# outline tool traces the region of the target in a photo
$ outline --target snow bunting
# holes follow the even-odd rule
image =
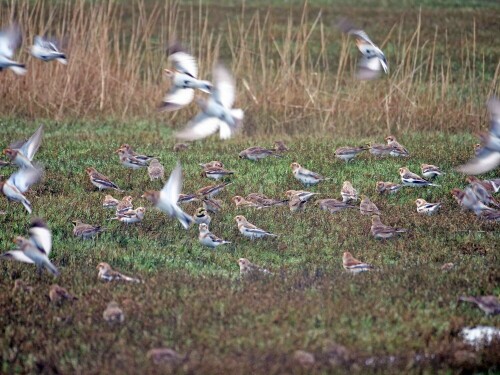
[[[471,175],[476,175],[485,173],[496,168],[500,163],[500,100],[492,96],[488,102],[488,108],[490,115],[490,127],[488,135],[485,137],[487,138],[483,144],[476,157],[468,161],[467,163],[456,168],[460,172]]]
[[[408,186],[414,187],[435,186],[441,186],[429,182],[416,174],[412,173],[407,167],[401,167],[403,168],[399,168],[399,172],[403,185]]]
[[[230,171],[220,167],[208,167],[210,168],[205,168],[202,173],[202,176],[213,179],[218,180],[225,177],[233,175],[235,173],[234,171]]]
[[[15,172],[5,181],[0,181],[0,191],[9,201],[20,202],[31,215],[32,209],[31,203],[24,195],[25,192],[29,190],[30,187],[41,179],[42,175],[42,169],[35,167],[28,168],[22,168]]]
[[[372,215],[371,234],[377,239],[383,239],[383,240],[391,238],[397,235],[397,234],[407,232],[407,229],[401,228],[395,228],[382,224],[379,215]]]
[[[483,204],[478,198],[470,187],[466,187],[463,191],[457,188],[452,189],[451,193],[459,205],[465,209],[473,211],[476,215],[480,215],[485,212],[490,211],[494,211],[493,209]]]
[[[315,202],[320,207],[320,209],[327,211],[331,213],[335,213],[349,208],[357,208],[357,207],[338,200],[336,199],[322,199]]]
[[[417,212],[423,214],[429,215],[429,216],[434,214],[437,213],[440,208],[442,204],[443,203],[429,203],[423,199],[418,199],[415,201],[417,208]]]
[[[283,206],[287,204],[289,200],[287,199],[281,200],[283,199],[276,199],[270,198],[263,194],[259,193],[251,193],[247,195],[246,200],[255,204],[261,208],[277,206]]]
[[[227,185],[231,184],[231,182],[225,182],[220,184],[207,186],[200,189],[196,191],[197,195],[203,197],[208,198],[212,198],[216,195],[220,193]]]
[[[178,204],[182,204],[194,202],[199,200],[197,194],[181,194],[183,193],[179,194],[177,202]]]
[[[294,162],[291,165],[292,172],[295,178],[306,186],[314,185],[322,181],[330,179],[326,178],[317,173],[311,171],[305,168],[301,167],[299,163]]]
[[[116,213],[119,214],[126,211],[133,209],[133,205],[132,203],[133,201],[133,197],[131,196],[127,196],[123,197],[116,207]]]
[[[295,195],[299,197],[302,201],[308,201],[313,197],[316,195],[320,194],[319,193],[309,192],[310,191],[296,190],[289,190],[285,192],[285,196],[289,199],[290,199]]]
[[[470,302],[475,304],[488,315],[495,315],[500,314],[500,300],[496,296],[490,295],[488,296],[463,296],[459,297],[459,301]]]
[[[207,163],[200,163],[199,166],[200,166],[204,169],[213,168],[213,167],[218,168],[224,168],[224,166],[222,162],[218,161],[211,161]]]
[[[88,224],[83,223],[79,220],[73,220],[72,223],[74,226],[73,231],[73,235],[76,237],[80,237],[84,239],[89,239],[103,232],[105,229],[100,226],[95,226]]]
[[[360,209],[360,213],[363,215],[380,215],[380,212],[377,206],[372,202],[368,196],[362,194],[361,196]]]
[[[211,82],[198,80],[198,67],[196,59],[177,43],[174,43],[167,47],[168,61],[173,64],[175,70],[164,69],[165,74],[171,79],[171,86],[164,98],[158,109],[160,111],[174,111],[190,104],[194,97],[194,89],[199,89],[205,92],[210,93],[212,86]]]
[[[171,216],[176,218],[182,225],[185,229],[189,229],[189,228],[193,222],[193,218],[184,212],[177,204],[182,187],[182,169],[180,164],[177,165],[172,172],[167,182],[161,191],[146,191],[142,197],[152,202],[155,207]]]
[[[343,202],[347,202],[354,201],[358,200],[358,195],[357,191],[352,185],[350,181],[344,181],[341,191],[341,197],[342,195]]]
[[[368,149],[371,154],[377,157],[381,157],[390,156],[392,150],[393,153],[394,151],[393,146],[389,146],[384,144],[367,144]]]
[[[112,189],[116,190],[120,192],[124,191],[121,189],[113,182],[107,177],[100,173],[94,168],[90,167],[86,167],[86,172],[88,175],[91,183],[95,186],[100,190],[107,189]]]
[[[421,164],[421,170],[422,174],[425,178],[429,178],[431,179],[440,176],[444,174],[445,173],[440,170],[440,168],[434,165],[425,164]]]
[[[189,149],[189,145],[184,143],[176,143],[173,147],[173,151],[175,152],[179,152],[184,151]]]
[[[282,140],[278,140],[274,142],[274,150],[277,152],[281,153],[289,151],[289,149]]]
[[[155,159],[151,159],[151,160],[148,167],[148,174],[150,178],[151,181],[159,179],[162,180],[164,179],[164,168],[160,162],[159,163],[158,159],[154,158]]]
[[[46,62],[54,60],[58,61],[64,65],[68,64],[67,58],[65,54],[59,50],[60,43],[54,39],[50,39],[39,36],[34,36],[34,44],[31,46],[30,51],[31,55],[36,58],[42,60]]]
[[[103,202],[103,207],[106,208],[113,208],[117,207],[120,202],[119,200],[110,195],[106,195]]]
[[[486,190],[487,190],[491,193],[498,193],[500,190],[500,178],[489,180],[481,180],[474,176],[467,176],[466,181],[471,184],[475,182],[480,184],[484,186]]]
[[[239,158],[242,159],[248,159],[254,161],[255,161],[269,157],[267,156],[281,157],[281,155],[277,154],[275,150],[267,149],[262,147],[256,146],[255,147],[251,147],[244,150],[239,153]]]
[[[230,200],[233,202],[234,202],[237,208],[246,208],[248,207],[261,208],[262,206],[246,199],[240,196],[235,196]]]
[[[44,126],[42,123],[35,132],[31,136],[28,140],[24,141],[18,141],[14,142],[6,149],[3,152],[12,162],[21,168],[32,168],[34,167],[32,163],[33,159],[41,144],[42,139],[44,130]]]
[[[223,204],[221,200],[214,199],[209,198],[205,198],[202,200],[203,206],[207,211],[207,212],[216,213],[222,210],[222,208]]]
[[[203,223],[209,225],[211,222],[211,218],[205,209],[206,208],[201,207],[199,208],[198,208],[196,212],[193,216],[194,222],[197,224],[201,224]]]
[[[115,151],[119,156],[120,163],[127,168],[136,169],[144,168],[148,166],[148,162],[146,160],[140,159],[133,155],[128,152],[125,148],[121,147]]]
[[[12,70],[15,74],[20,75],[24,75],[27,71],[25,65],[12,60],[16,49],[21,45],[22,39],[21,30],[18,24],[14,23],[8,27],[0,30],[0,71],[7,69]]]
[[[139,207],[135,209],[136,210],[132,209],[127,210],[117,213],[117,216],[109,220],[117,220],[123,223],[130,224],[132,224],[140,222],[144,219],[144,217],[146,210],[144,207]]]
[[[349,252],[344,252],[342,258],[343,266],[345,270],[355,274],[361,272],[368,271],[374,268],[373,266],[367,263],[362,262],[353,257],[351,253]]]
[[[52,284],[50,288],[49,293],[49,298],[51,302],[55,304],[59,304],[66,300],[70,301],[77,300],[78,298],[69,293],[66,289],[56,284]]]
[[[247,220],[243,215],[239,215],[235,217],[240,233],[246,237],[248,237],[252,240],[256,238],[260,238],[268,236],[273,237],[278,237],[277,235],[261,229],[250,223]]]
[[[105,262],[102,262],[97,265],[96,269],[98,269],[98,279],[109,282],[112,281],[123,281],[140,283],[141,281],[139,279],[131,277],[124,275],[117,271],[113,270],[109,264]]]
[[[264,268],[258,266],[250,262],[248,259],[244,258],[239,258],[238,263],[240,270],[240,275],[243,276],[255,276],[260,274],[271,275],[270,271]]]
[[[218,131],[221,139],[229,139],[241,126],[244,115],[243,109],[232,109],[235,99],[235,84],[234,79],[228,70],[220,64],[217,64],[213,70],[214,86],[210,90],[211,96],[207,101],[203,100],[197,100],[197,104],[201,107],[201,112],[193,119],[188,124],[186,128],[175,135],[177,138],[190,141],[205,138]]]
[[[203,245],[212,248],[214,248],[220,245],[226,244],[230,244],[231,242],[223,240],[220,238],[216,236],[209,231],[208,224],[202,222],[199,226],[199,242]]]
[[[490,205],[494,206],[498,208],[500,207],[500,205],[486,188],[480,183],[476,182],[471,182],[470,186],[472,190],[480,202],[484,203],[486,205]]]
[[[342,19],[338,24],[338,26],[341,30],[343,32],[356,37],[356,44],[362,55],[361,59],[358,63],[358,68],[356,74],[356,78],[360,80],[370,80],[378,78],[382,70],[387,74],[389,70],[386,58],[383,52],[371,40],[368,36],[365,31],[355,27],[351,22],[346,19]]]
[[[121,149],[123,152],[134,157],[136,159],[146,163],[150,163],[152,159],[157,158],[154,156],[137,153],[129,144],[122,144],[118,150],[117,151]]]
[[[308,202],[303,200],[298,196],[300,195],[293,195],[289,201],[289,207],[291,212],[294,212],[301,211],[305,210],[305,206],[307,203]]]
[[[379,181],[376,184],[376,190],[381,194],[392,194],[398,192],[403,186],[404,185],[396,184],[391,182],[387,182]]]
[[[153,361],[156,365],[162,364],[166,364],[176,366],[180,365],[187,357],[178,353],[174,350],[169,348],[155,348],[151,349],[147,352],[147,358]]]
[[[338,158],[345,161],[346,162],[348,162],[352,160],[360,153],[368,149],[368,147],[360,146],[362,147],[341,147],[336,149],[334,155]]]
[[[111,324],[118,323],[123,323],[125,318],[123,311],[116,302],[112,301],[110,302],[109,302],[106,308],[103,313],[103,319],[107,322]]]
[[[410,154],[407,149],[396,140],[395,136],[391,135],[390,135],[385,138],[387,145],[388,145],[394,148],[393,149],[390,153],[391,156],[396,156],[394,157],[403,156],[410,156]]]

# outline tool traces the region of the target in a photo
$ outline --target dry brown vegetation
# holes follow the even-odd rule
[[[238,85],[238,104],[246,110],[246,133],[263,134],[281,131],[292,133],[305,128],[318,132],[326,130],[349,135],[422,129],[453,131],[460,129],[477,130],[484,125],[484,101],[498,90],[499,46],[492,43],[498,28],[498,13],[485,9],[469,10],[355,9],[339,6],[322,9],[317,6],[260,8],[187,5],[172,0],[161,3],[138,0],[133,2],[43,1],[20,0],[0,7],[1,25],[15,18],[24,30],[23,52],[18,59],[28,62],[29,72],[23,79],[9,73],[0,75],[1,95],[0,110],[4,115],[63,119],[74,118],[140,118],[158,122],[167,121],[177,126],[183,125],[196,110],[195,105],[175,116],[156,113],[155,108],[168,86],[161,72],[166,62],[164,47],[173,36],[188,46],[200,62],[200,76],[210,78],[211,65],[219,58],[227,63],[236,74]],[[358,82],[352,79],[357,55],[353,42],[335,28],[335,19],[346,15],[361,25],[385,51],[390,65],[390,76],[375,82]],[[70,59],[68,67],[35,61],[25,52],[33,36],[41,33],[64,37]]]

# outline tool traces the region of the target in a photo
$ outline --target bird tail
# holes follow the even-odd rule
[[[27,73],[27,69],[26,69],[24,64],[15,64],[17,65],[13,65],[9,66],[9,70],[10,68],[15,74],[20,75],[24,75]]]
[[[242,121],[244,117],[244,111],[241,109],[232,109],[230,112],[232,117],[233,117],[235,123],[238,123]]]
[[[56,58],[57,61],[64,65],[67,65],[68,63],[68,61],[65,55],[63,54],[61,54],[60,57]]]
[[[441,187],[441,185],[437,184],[430,183],[427,185],[437,187]]]
[[[211,82],[207,81],[198,81],[197,83],[197,87],[199,90],[208,94],[210,94],[213,86]]]
[[[183,211],[179,208],[176,212],[175,216],[186,230],[190,228],[194,221],[194,219],[189,215]]]
[[[48,260],[45,264],[46,269],[55,276],[57,277],[59,274],[59,270]]]
[[[30,215],[32,212],[32,207],[30,201],[28,201],[25,197],[21,202],[28,212]]]

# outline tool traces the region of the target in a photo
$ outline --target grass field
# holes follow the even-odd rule
[[[206,141],[193,144],[188,152],[173,154],[169,128],[152,128],[147,122],[130,124],[110,121],[105,123],[47,123],[46,135],[37,159],[44,162],[46,173],[43,183],[36,185],[30,195],[36,216],[45,217],[54,234],[53,261],[62,271],[57,282],[78,296],[80,300],[57,307],[50,304],[46,295],[53,280],[48,274],[38,278],[32,266],[1,261],[0,323],[5,333],[1,339],[2,372],[90,373],[105,372],[165,372],[169,368],[156,367],[145,358],[148,349],[165,345],[189,356],[183,364],[170,370],[189,373],[310,372],[299,367],[292,354],[299,348],[316,354],[316,372],[356,370],[361,371],[450,371],[454,369],[496,369],[498,345],[478,352],[468,352],[457,333],[462,327],[481,324],[499,326],[499,317],[487,317],[473,306],[457,304],[457,297],[463,294],[499,294],[499,225],[485,222],[459,209],[449,192],[452,187],[464,187],[464,179],[451,168],[471,156],[474,139],[468,135],[412,134],[400,139],[412,153],[411,159],[375,159],[367,154],[347,165],[333,157],[335,147],[382,139],[370,138],[359,139],[311,138],[288,140],[291,151],[282,158],[267,159],[257,163],[236,158],[239,151],[253,144],[271,146],[271,139],[236,139],[225,143]],[[147,189],[160,189],[161,183],[151,183],[143,170],[133,171],[131,180],[113,152],[124,141],[132,144],[140,151],[158,155],[169,172],[179,158],[184,168],[184,192],[191,192],[211,182],[201,177],[198,163],[218,159],[237,172],[233,182],[221,196],[225,204],[224,211],[213,216],[212,231],[233,243],[212,252],[197,242],[197,228],[185,232],[178,223],[153,208],[139,196]],[[310,204],[303,213],[291,214],[286,206],[267,210],[235,209],[229,198],[258,191],[274,197],[283,196],[284,191],[301,187],[291,174],[289,164],[294,161],[333,178],[312,188],[324,197],[338,197],[342,181],[349,179],[360,192],[368,194],[383,212],[383,223],[408,228],[410,233],[387,243],[374,240],[369,234],[370,220],[355,210],[331,215]],[[106,221],[113,213],[100,207],[105,193],[94,191],[83,169],[91,165],[106,174],[149,210],[142,224],[128,226]],[[397,169],[404,164],[417,171],[421,162],[437,163],[448,173],[438,182],[443,186],[425,189],[406,188],[393,197],[377,196],[374,187],[375,180],[398,181]],[[13,236],[26,234],[29,217],[20,204],[10,204],[1,219],[0,246],[9,250]],[[105,284],[97,280],[96,265],[103,260],[126,274],[141,276],[145,284]],[[240,213],[259,226],[281,235],[278,239],[251,241],[240,236],[233,217]],[[244,257],[271,270],[275,276],[253,282],[240,281],[237,258]],[[71,219],[107,226],[107,231],[95,241],[73,239]],[[341,257],[345,250],[377,267],[377,271],[354,276],[343,271]],[[17,139],[33,130],[36,124],[4,119],[1,124],[3,139]],[[108,301],[115,300],[123,307],[127,318],[122,326],[110,326],[101,319]],[[445,203],[440,215],[426,218],[415,213],[414,200],[419,197]],[[20,278],[36,288],[31,296],[12,292],[13,280]],[[446,273],[439,269],[445,262],[453,262],[456,268]],[[336,345],[345,346],[348,354],[334,356]],[[185,209],[192,214],[197,206],[193,204]]]

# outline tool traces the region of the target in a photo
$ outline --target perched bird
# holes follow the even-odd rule
[[[41,36],[34,36],[34,43],[30,49],[31,55],[36,58],[42,60],[46,62],[55,60],[65,65],[69,64],[67,58],[65,54],[59,50],[59,42],[53,39],[45,38]]]
[[[112,301],[110,302],[109,302],[106,308],[103,313],[103,319],[107,322],[111,324],[118,323],[123,323],[125,318],[123,311],[116,302]]]
[[[212,248],[214,248],[220,245],[226,244],[230,244],[231,242],[223,240],[220,238],[216,236],[209,231],[208,224],[202,222],[199,226],[199,242],[203,245]]]
[[[133,199],[133,197],[131,196],[124,196],[121,201],[120,200],[118,204],[116,207],[116,213],[119,214],[120,214],[129,210],[133,209],[133,203],[132,205]]]
[[[434,165],[425,164],[421,164],[421,169],[422,175],[426,178],[434,178],[440,176],[444,174],[444,172],[442,172],[440,168]]]
[[[121,189],[113,182],[107,177],[100,173],[94,168],[90,167],[86,167],[86,172],[88,175],[91,183],[95,186],[100,190],[107,189],[112,189],[116,190],[120,192],[124,191]]]
[[[302,200],[299,195],[296,194],[292,196],[288,203],[289,203],[289,207],[291,212],[294,212],[301,211],[305,210],[305,206],[307,203],[307,201]]]
[[[203,198],[202,203],[203,203],[203,207],[208,211],[206,212],[216,213],[222,210],[222,208],[223,204],[221,200],[219,200],[211,198]]]
[[[190,121],[185,129],[175,134],[177,138],[191,141],[207,137],[214,133],[218,130],[221,139],[229,139],[241,126],[244,115],[243,109],[232,109],[235,99],[235,84],[234,79],[228,70],[219,63],[214,68],[213,74],[215,85],[210,89],[211,97],[206,101],[198,99],[197,103],[200,107],[201,111],[194,119]]]
[[[182,189],[182,169],[180,164],[177,165],[172,172],[167,182],[164,186],[161,191],[147,191],[141,196],[153,203],[153,205],[161,211],[166,213],[170,216],[176,218],[182,225],[185,229],[189,229],[189,228],[193,222],[193,218],[187,214],[178,206],[177,202],[179,198],[179,195]]]
[[[249,207],[258,208],[262,208],[262,206],[252,201],[247,200],[244,198],[240,196],[235,196],[230,200],[233,202],[234,202],[237,208],[245,208]]]
[[[368,196],[362,194],[361,196],[360,209],[360,213],[363,215],[380,215],[380,211],[376,205],[372,202]]]
[[[252,202],[256,204],[261,208],[277,206],[283,206],[287,204],[289,200],[287,199],[281,200],[283,199],[276,199],[270,198],[263,194],[259,193],[249,193],[245,199],[250,202]]]
[[[1,256],[4,258],[11,259],[26,263],[35,264],[40,271],[43,267],[44,268],[55,276],[59,276],[59,270],[50,262],[49,257],[52,246],[52,234],[46,223],[41,219],[33,219],[29,231],[30,236],[29,239],[19,236],[14,239],[14,243],[18,246],[15,250],[8,251]]]
[[[437,213],[440,208],[442,204],[443,203],[429,203],[423,199],[418,199],[415,201],[417,208],[417,212],[423,214],[429,215],[429,216],[434,214]]]
[[[372,215],[371,234],[377,239],[383,239],[383,240],[391,238],[397,235],[397,234],[407,232],[407,229],[401,228],[396,228],[382,224],[379,215]]]
[[[224,166],[222,162],[218,161],[211,161],[207,163],[200,163],[199,166],[200,166],[204,169],[213,168],[213,167],[220,168],[224,168]]]
[[[410,155],[407,149],[397,141],[395,136],[391,135],[390,135],[385,138],[387,145],[388,145],[394,148],[393,149],[390,153],[390,155],[395,157],[402,156],[410,156]]]
[[[157,158],[157,157],[149,155],[141,154],[134,151],[132,147],[128,144],[122,144],[118,150],[117,151],[121,149],[124,153],[133,157],[138,160],[146,163],[150,163],[152,159]]]
[[[84,239],[89,239],[103,232],[105,229],[100,226],[101,225],[95,226],[88,224],[83,223],[79,220],[73,220],[72,223],[74,226],[73,231],[73,235],[76,237],[80,237]]]
[[[341,195],[344,203],[345,202],[355,201],[358,199],[358,195],[357,191],[352,185],[350,181],[344,181],[341,191]]]
[[[488,296],[463,296],[459,297],[459,301],[470,302],[475,304],[488,315],[495,315],[500,314],[500,300],[496,296],[490,295]]]
[[[179,194],[177,202],[178,204],[182,204],[194,202],[199,200],[197,194],[181,194],[183,193]]]
[[[267,275],[271,275],[270,271],[264,268],[258,266],[250,262],[248,259],[244,258],[240,258],[239,260],[238,258],[238,264],[240,268],[240,275],[245,277],[250,276],[256,276],[262,274]]]
[[[362,55],[361,59],[358,63],[358,68],[356,74],[356,78],[362,80],[370,80],[378,78],[382,70],[387,74],[389,70],[386,58],[383,52],[375,45],[364,31],[356,27],[346,19],[342,19],[338,24],[338,26],[341,30],[343,32],[356,37],[356,44]]]
[[[69,293],[66,289],[56,284],[54,284],[50,287],[49,294],[49,298],[51,302],[55,304],[59,304],[66,300],[70,301],[77,300],[78,298]]]
[[[120,162],[122,165],[128,168],[134,169],[138,169],[148,167],[148,161],[138,158],[127,151],[127,149],[122,146],[114,152],[118,153]]]
[[[209,81],[198,80],[198,67],[196,59],[190,54],[178,43],[173,43],[167,48],[168,60],[174,67],[174,70],[164,69],[165,74],[170,78],[171,82],[170,90],[166,94],[162,102],[158,108],[159,111],[174,111],[184,107],[191,103],[194,97],[194,89],[199,89],[207,93],[211,93],[212,85]]]
[[[179,152],[184,151],[189,149],[189,145],[185,143],[176,143],[173,147],[173,151],[175,152]]]
[[[153,181],[158,179],[163,180],[164,178],[164,168],[160,162],[159,163],[158,159],[154,158],[155,159],[151,159],[151,160],[148,167],[148,174],[149,176],[151,181]]]
[[[489,132],[486,136],[481,148],[478,152],[475,158],[471,159],[467,163],[456,168],[456,170],[462,173],[470,175],[476,175],[485,173],[494,169],[500,164],[500,100],[492,96],[488,102],[488,108],[490,115],[490,127]]]
[[[113,208],[117,207],[120,202],[119,200],[110,195],[106,195],[103,202],[103,207],[106,208]]]
[[[368,147],[362,146],[360,147],[341,147],[336,149],[334,155],[338,158],[345,161],[346,162],[348,162],[352,160],[359,154],[364,151],[368,149]]]
[[[282,140],[276,140],[274,144],[274,150],[281,153],[289,151],[289,149]]]
[[[31,215],[32,209],[31,202],[23,194],[28,191],[30,187],[41,179],[43,173],[41,169],[37,167],[31,167],[29,168],[22,168],[15,172],[5,181],[0,181],[0,191],[9,201],[20,202]]]
[[[237,215],[234,220],[237,222],[238,228],[241,234],[251,239],[252,240],[256,238],[260,238],[268,236],[271,237],[278,237],[277,235],[261,229],[250,223],[249,223],[245,217],[241,215]]]
[[[416,174],[411,172],[407,167],[401,167],[403,168],[399,168],[399,172],[403,185],[408,186],[414,187],[435,186],[441,186],[429,182]]]
[[[134,210],[135,209],[131,209],[118,213],[117,211],[116,217],[115,217],[109,220],[117,220],[123,223],[130,224],[132,224],[140,222],[144,219],[144,217],[146,210],[144,207],[139,207]]]
[[[109,282],[110,281],[123,281],[140,283],[141,281],[139,279],[126,276],[117,271],[113,270],[109,264],[105,262],[102,262],[97,265],[98,273],[98,279]]]
[[[198,208],[196,212],[193,216],[194,222],[197,224],[206,224],[207,226],[210,224],[211,220],[211,218],[207,212],[205,208],[201,207],[199,208]]]
[[[303,201],[308,201],[314,197],[314,196],[319,194],[320,193],[308,192],[310,191],[296,190],[289,190],[285,192],[285,196],[289,199],[296,195],[297,196]]]
[[[202,176],[213,179],[218,180],[225,177],[233,175],[236,172],[228,170],[220,167],[208,167],[203,170],[202,175]]]
[[[324,177],[319,174],[302,167],[298,163],[294,162],[291,165],[292,172],[295,178],[306,186],[314,185],[320,182],[329,179]]]
[[[248,159],[254,161],[255,161],[269,157],[267,156],[281,157],[281,155],[277,154],[275,150],[263,148],[264,147],[255,146],[251,147],[244,150],[239,153],[239,158],[242,159]]]
[[[371,264],[365,263],[360,261],[353,257],[351,253],[349,252],[345,252],[344,251],[342,260],[344,269],[354,274],[366,271],[368,271],[374,268]]]
[[[357,207],[336,199],[323,199],[316,201],[316,203],[320,208],[321,209],[327,211],[331,213],[335,213],[349,208],[357,208]]]
[[[368,144],[367,146],[371,154],[377,157],[381,157],[390,156],[392,151],[394,153],[395,151],[393,147],[388,145],[382,144]]]
[[[387,182],[379,181],[376,184],[376,190],[381,194],[392,194],[398,192],[403,186],[404,185],[396,184],[391,182]]]
[[[2,152],[10,159],[10,161],[21,168],[34,168],[32,162],[36,153],[40,147],[43,136],[44,129],[44,125],[42,123],[36,131],[32,134],[30,138],[25,141],[17,141],[13,143],[6,149]]]
[[[474,183],[480,183],[485,189],[491,193],[498,193],[500,190],[500,178],[489,180],[481,180],[474,176],[467,176],[466,181],[471,184]]]
[[[15,74],[20,75],[24,75],[27,71],[24,64],[19,63],[11,59],[14,57],[15,50],[18,49],[21,44],[22,40],[21,29],[17,23],[13,23],[8,27],[0,30],[0,71],[7,69],[12,70]]]
[[[209,198],[213,198],[213,197],[221,192],[228,185],[232,183],[230,182],[224,182],[216,185],[212,185],[204,187],[196,191],[196,194],[201,197]]]

